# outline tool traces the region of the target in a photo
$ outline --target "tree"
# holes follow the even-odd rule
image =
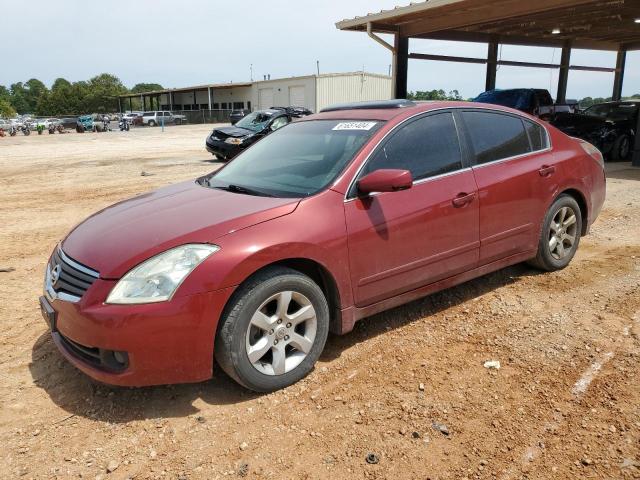
[[[439,90],[423,91],[409,92],[407,99],[412,100],[462,100],[462,98],[457,90],[452,90],[447,94],[444,90],[440,89]]]
[[[16,112],[10,103],[4,98],[0,97],[0,117],[8,117],[8,118],[16,116]]]
[[[85,106],[86,111],[93,112],[116,112],[118,109],[118,96],[127,93],[127,89],[117,77],[110,74],[104,73],[90,79],[87,83],[87,94]]]
[[[155,83],[138,83],[129,91],[132,93],[143,93],[160,90],[164,90],[163,89],[162,85]]]
[[[9,89],[7,89],[4,85],[0,85],[0,99],[10,102],[11,95]]]

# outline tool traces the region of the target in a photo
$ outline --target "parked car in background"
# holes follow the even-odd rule
[[[142,125],[142,113],[138,112],[133,112],[129,113],[123,114],[123,118],[127,121],[130,126],[135,126]]]
[[[251,113],[250,110],[246,109],[241,109],[243,110],[233,110],[231,113],[229,118],[232,125],[235,125],[236,123],[247,115]]]
[[[475,102],[499,105],[509,107],[538,117],[545,120],[550,119],[556,112],[573,112],[576,107],[576,102],[563,104],[555,104],[551,95],[548,90],[541,89],[521,88],[515,89],[497,89],[484,92],[471,101]]]
[[[220,160],[229,160],[248,147],[273,132],[281,128],[291,122],[292,116],[283,109],[269,109],[254,112],[244,117],[233,126],[217,128],[213,130],[206,140],[206,149]]]
[[[182,115],[175,115],[168,111],[153,111],[149,112],[144,112],[142,115],[142,124],[149,126],[154,126],[174,124],[181,124],[186,118]]]
[[[82,115],[77,118],[76,126],[76,130],[78,133],[91,132],[96,130],[96,127],[94,123],[94,119],[93,115]]]
[[[460,102],[432,102],[418,105],[403,100],[341,106],[300,119],[268,136],[213,173],[120,202],[93,215],[75,227],[53,251],[44,273],[44,292],[39,305],[58,349],[75,366],[101,383],[136,386],[205,381],[218,366],[241,385],[262,393],[287,387],[309,374],[323,350],[330,329],[339,335],[351,331],[358,320],[525,260],[548,272],[567,267],[600,211],[605,198],[605,178],[601,152],[586,142],[569,137],[544,122],[511,109]]]
[[[0,129],[2,129],[7,135],[11,129],[13,124],[12,123],[11,121],[3,119],[0,118]]]
[[[38,119],[36,122],[36,127],[40,125],[42,125],[45,129],[49,129],[52,125],[55,127],[62,124],[61,120],[57,118],[47,118],[45,119]]]
[[[633,149],[640,108],[640,101],[623,101],[619,102],[609,102],[593,105],[582,112],[573,114],[565,113],[555,114],[550,123],[568,135],[586,140],[594,145],[609,159],[615,161],[623,161],[628,159]]]

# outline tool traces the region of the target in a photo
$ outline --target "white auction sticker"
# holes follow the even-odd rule
[[[378,122],[342,122],[335,126],[332,130],[336,131],[343,130],[365,130],[367,131],[373,128]]]

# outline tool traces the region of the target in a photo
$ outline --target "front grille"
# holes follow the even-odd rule
[[[129,358],[127,352],[123,352],[108,350],[85,346],[74,341],[58,332],[56,332],[60,339],[60,341],[66,350],[84,362],[94,367],[99,369],[118,373],[127,369],[129,364]]]
[[[67,256],[59,246],[54,252],[51,258],[48,269],[48,277],[51,289],[55,294],[61,298],[66,297],[79,300],[93,283],[99,277],[99,273],[83,265]]]

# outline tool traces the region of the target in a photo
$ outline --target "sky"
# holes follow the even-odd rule
[[[27,4],[13,0],[0,0],[2,49],[0,59],[0,86],[37,77],[49,86],[59,76],[71,81],[84,80],[103,72],[116,74],[128,88],[138,83],[159,83],[165,87],[181,87],[209,83],[241,82],[250,80],[252,64],[254,80],[270,74],[272,78],[313,74],[316,70],[316,61],[320,62],[320,73],[346,72],[359,70],[387,74],[391,60],[390,52],[362,33],[338,31],[334,25],[339,20],[408,4],[408,0],[226,0],[111,0],[107,1],[79,0],[30,0]],[[409,60],[409,90],[456,89],[466,98],[475,96],[484,89],[485,67],[481,65]],[[497,75],[497,88],[522,87],[548,88],[555,97],[557,70],[508,67],[501,66]],[[613,73],[570,72],[567,98],[611,96]],[[479,44],[420,40],[411,40],[410,52],[486,57],[486,45]],[[559,63],[560,49],[506,46],[500,51],[501,59]],[[574,50],[572,56],[573,64],[615,67],[615,53]],[[628,56],[623,96],[640,92],[640,52],[630,52]]]

